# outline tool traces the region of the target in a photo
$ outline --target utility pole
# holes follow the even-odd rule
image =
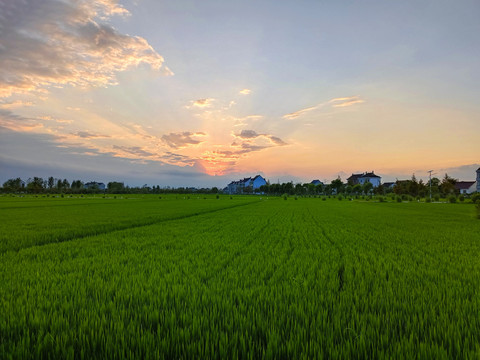
[[[432,182],[431,178],[433,170],[426,171],[429,173],[430,192],[430,202],[432,198]]]

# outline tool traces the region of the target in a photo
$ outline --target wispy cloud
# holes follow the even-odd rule
[[[299,117],[318,108],[322,106],[324,104],[320,104],[315,106],[306,108],[284,115],[283,118],[290,119],[294,119]]]
[[[197,138],[200,137],[206,136],[206,134],[202,132],[198,132],[194,133],[190,132],[183,132],[181,133],[171,133],[167,135],[163,135],[161,139],[169,146],[172,148],[177,149],[183,148],[190,145],[196,145],[201,143],[203,141]]]
[[[86,139],[91,138],[107,138],[111,137],[109,135],[95,134],[88,131],[78,131],[74,133],[71,134],[73,135],[82,138]]]
[[[166,152],[161,156],[161,160],[167,163],[172,165],[183,166],[194,166],[197,161],[197,159],[189,156],[171,152]]]
[[[239,92],[240,94],[245,95],[249,95],[251,92],[251,90],[246,88],[244,89],[243,89],[240,91]]]
[[[329,103],[334,107],[345,107],[350,106],[361,103],[362,103],[366,102],[358,96],[353,96],[351,97],[335,98],[330,100]]]
[[[40,123],[38,120],[14,114],[9,110],[0,109],[0,128],[2,127],[13,131],[22,132],[29,132],[36,131],[44,127],[43,123]]]
[[[22,107],[27,107],[32,106],[35,104],[31,101],[28,101],[17,100],[13,101],[5,102],[0,102],[0,108],[7,109],[17,108]]]
[[[129,12],[112,0],[59,1],[55,0],[0,1],[0,32],[1,36],[0,67],[0,97],[7,97],[13,94],[43,91],[49,86],[59,86],[68,85],[84,87],[91,86],[103,86],[116,83],[115,74],[143,63],[149,64],[152,69],[168,74],[172,74],[170,70],[162,65],[164,60],[143,37],[121,34],[107,22],[114,15],[126,16]]]
[[[306,108],[284,115],[283,118],[291,120],[301,117],[310,112],[321,109],[327,106],[336,108],[341,107],[346,107],[366,102],[358,96],[353,96],[351,97],[346,97],[334,98],[326,102],[317,104],[317,105]]]
[[[125,153],[128,155],[133,155],[136,157],[142,158],[146,157],[150,157],[155,155],[154,153],[147,151],[141,147],[135,146],[132,147],[124,146],[113,145],[113,149],[117,151],[115,155],[116,156],[125,157]]]

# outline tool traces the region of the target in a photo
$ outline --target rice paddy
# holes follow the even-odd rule
[[[83,359],[149,358],[153,359],[190,358],[276,359],[349,358],[480,358],[480,224],[473,204],[410,203],[322,200],[318,198],[287,198],[208,196],[172,196],[148,196],[133,198],[0,198],[0,359],[52,358]]]

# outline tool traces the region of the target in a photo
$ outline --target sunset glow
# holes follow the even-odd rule
[[[1,182],[11,177],[52,176],[106,181],[121,180],[138,186],[144,183],[174,186],[223,186],[230,180],[259,173],[272,181],[345,178],[354,172],[375,171],[388,181],[413,175],[426,178],[429,169],[447,173],[462,180],[473,180],[480,161],[480,74],[479,3],[474,1],[441,2],[328,2],[304,1],[300,3],[203,1],[194,6],[189,2],[91,0],[73,1],[1,1],[0,16],[0,152]]]

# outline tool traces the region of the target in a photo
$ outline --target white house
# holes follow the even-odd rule
[[[455,183],[455,189],[461,194],[470,194],[476,191],[476,185],[477,185],[475,181],[459,181]]]
[[[374,186],[372,187],[376,187],[380,186],[381,182],[381,177],[377,175],[372,171],[373,172],[366,172],[362,174],[352,174],[348,179],[347,177],[347,182],[352,185],[360,184],[361,185],[366,184],[364,183],[369,182]]]
[[[224,191],[230,194],[241,194],[245,192],[245,188],[250,187],[253,192],[262,186],[267,184],[266,180],[260,175],[256,175],[254,178],[250,177],[242,179],[237,181],[233,181],[227,185]]]

